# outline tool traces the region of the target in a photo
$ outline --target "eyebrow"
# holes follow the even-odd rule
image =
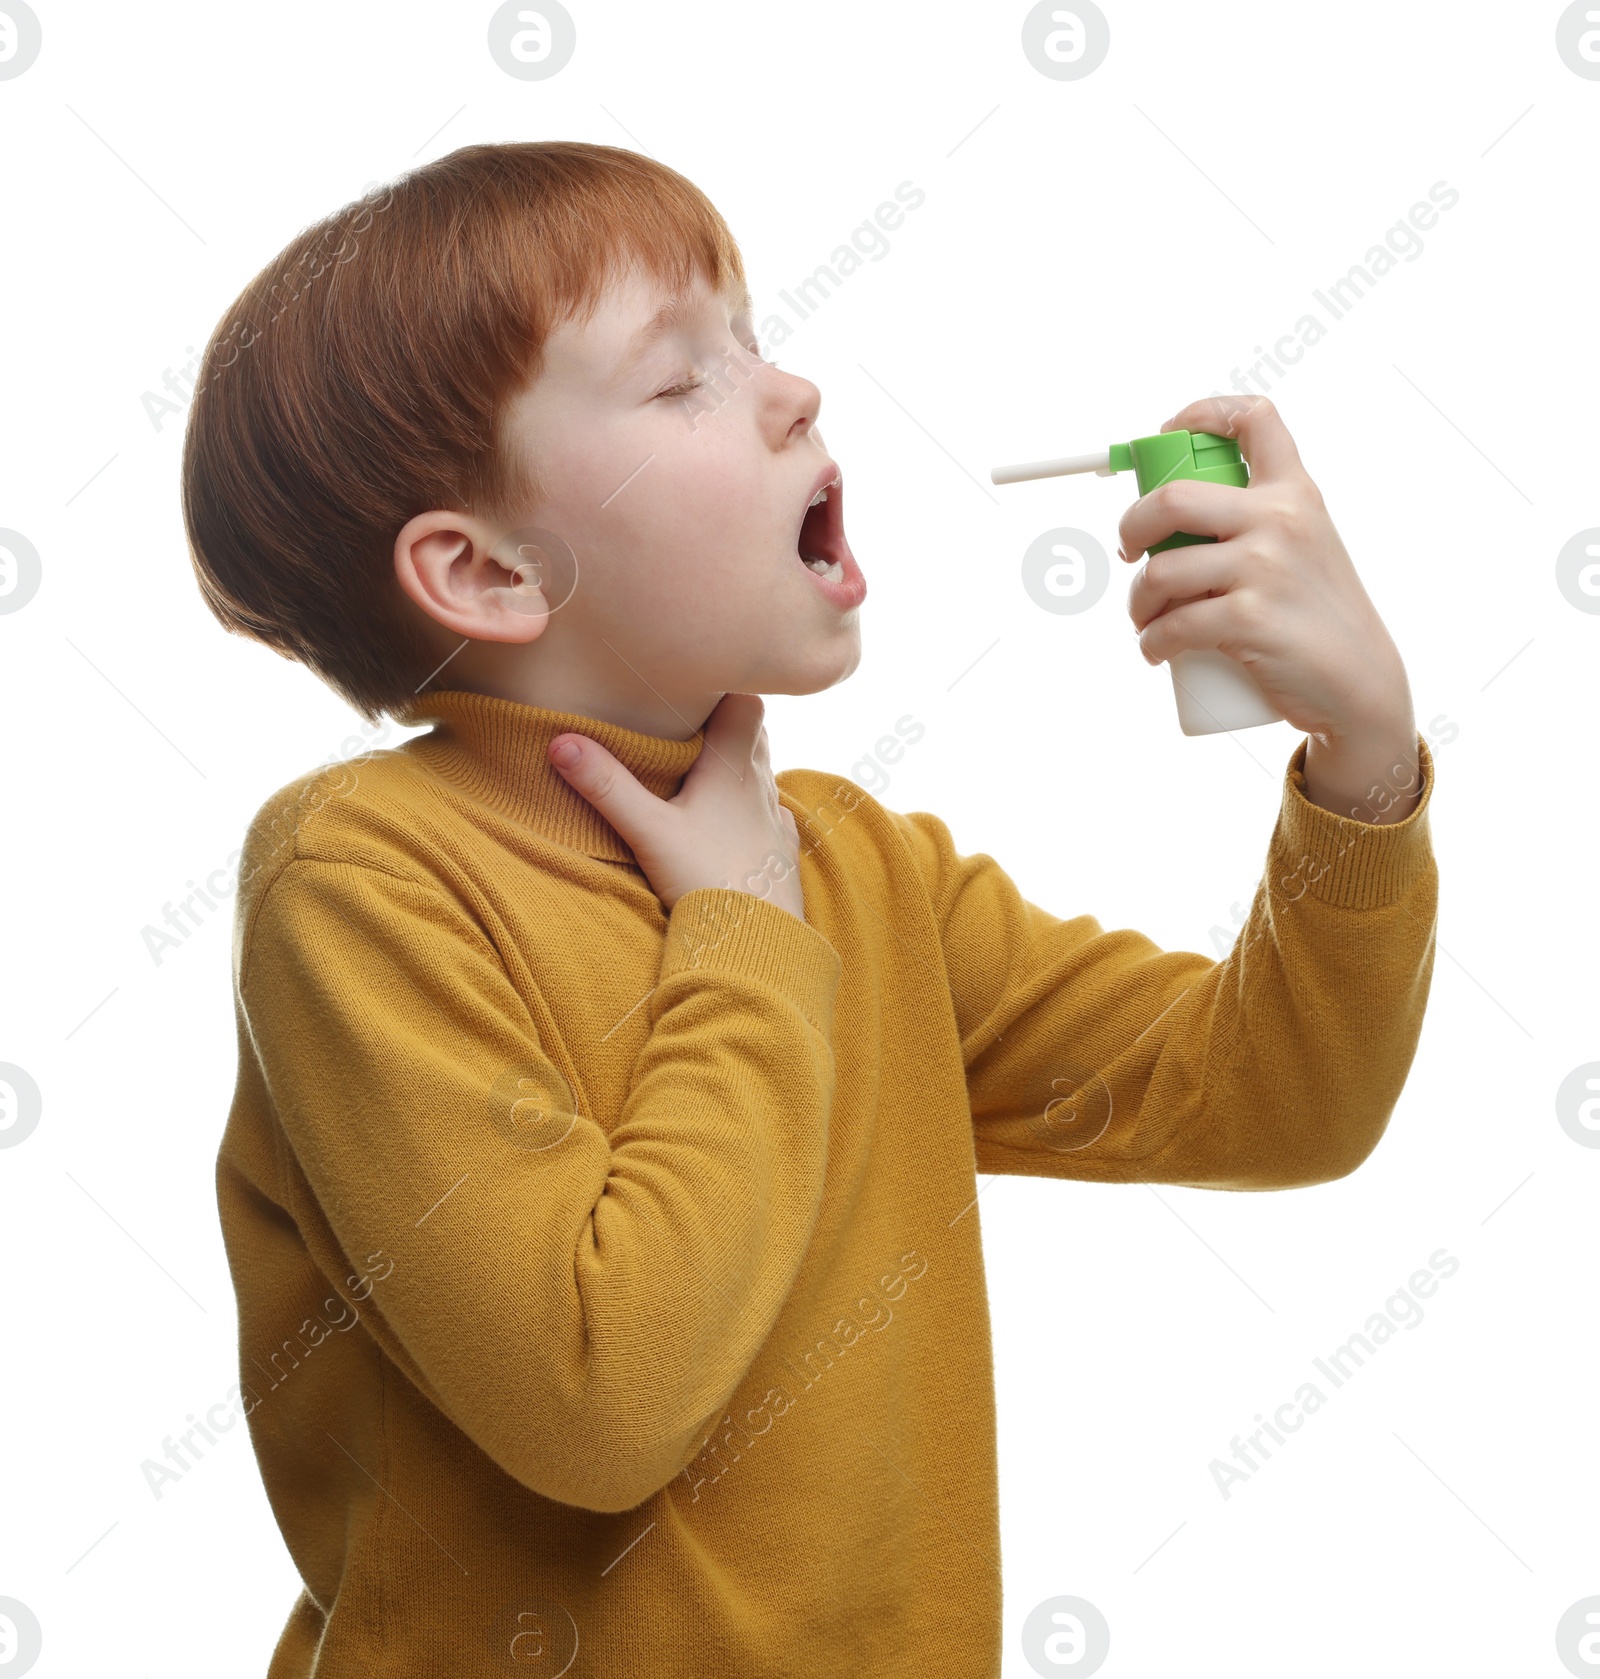
[[[680,299],[676,296],[667,299],[649,320],[634,334],[616,368],[616,378],[623,378],[659,340],[677,326],[681,317]],[[734,314],[753,313],[753,300],[747,284],[742,286],[735,300]]]

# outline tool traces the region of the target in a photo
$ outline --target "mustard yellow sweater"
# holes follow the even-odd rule
[[[240,1067],[216,1182],[239,1315],[241,1399],[273,1511],[304,1584],[271,1660],[268,1679],[474,1679],[510,1672],[606,1679],[991,1678],[1000,1672],[1001,1598],[993,1380],[975,1172],[1267,1191],[1349,1174],[1381,1137],[1412,1060],[1433,969],[1437,879],[1427,820],[1434,766],[1419,736],[1425,794],[1406,822],[1372,826],[1315,808],[1301,791],[1304,741],[1291,759],[1259,889],[1232,953],[1222,962],[1030,904],[991,856],[958,854],[937,816],[893,813],[844,777],[802,769],[776,777],[801,834],[806,920],[735,889],[697,889],[665,914],[620,837],[547,763],[548,739],[569,728],[597,738],[659,796],[671,797],[701,749],[559,712],[451,690],[424,695],[403,719],[436,727],[397,748],[301,777],[261,808],[244,846],[234,945]]]

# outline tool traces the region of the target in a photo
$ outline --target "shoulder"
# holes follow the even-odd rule
[[[396,750],[383,748],[320,766],[281,786],[260,805],[249,822],[240,854],[238,879],[242,901],[260,898],[293,862],[310,861],[346,865],[392,875],[423,886],[435,884],[430,858],[439,854],[439,837],[433,833],[438,809],[427,800],[415,762]]]
[[[294,938],[331,938],[362,926],[357,938],[381,941],[383,928],[424,926],[492,949],[492,940],[471,912],[452,864],[460,849],[441,823],[439,801],[429,798],[425,775],[411,758],[394,750],[377,750],[310,770],[276,790],[254,813],[239,851],[232,957],[236,981],[242,982],[263,925],[292,929]]]
[[[824,846],[854,870],[875,866],[895,874],[914,874],[926,890],[935,891],[948,861],[955,855],[949,829],[939,817],[927,811],[899,812],[883,804],[874,794],[845,775],[810,769],[786,769],[773,776],[783,801],[795,816],[804,846]]]

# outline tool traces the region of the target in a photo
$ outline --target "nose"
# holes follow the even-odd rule
[[[772,367],[773,380],[769,387],[771,407],[781,440],[790,440],[814,428],[820,411],[822,398],[819,386],[803,376]]]

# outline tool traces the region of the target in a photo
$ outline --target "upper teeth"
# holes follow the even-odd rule
[[[828,499],[828,490],[833,487],[840,481],[836,478],[829,484],[820,489],[808,504],[808,508],[817,506]]]

